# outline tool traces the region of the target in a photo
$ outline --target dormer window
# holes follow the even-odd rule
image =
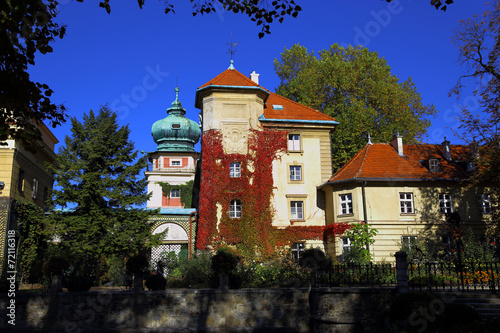
[[[283,110],[284,109],[282,105],[273,105],[273,109],[276,110]]]
[[[438,159],[429,159],[429,171],[432,172],[441,172],[440,163]]]
[[[171,126],[172,129],[179,129],[181,128],[181,124],[177,123],[173,123]]]

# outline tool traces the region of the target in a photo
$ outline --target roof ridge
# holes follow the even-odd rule
[[[363,171],[364,165],[366,161],[368,154],[368,152],[370,148],[371,145],[367,144],[365,145],[366,149],[364,154],[363,159],[357,173],[355,174],[353,178],[357,178],[361,173]]]
[[[237,75],[244,79],[245,82],[251,84],[248,86],[253,86],[260,87],[260,85],[255,82],[242,73],[235,69],[227,69],[222,72],[198,88],[199,89],[212,85],[218,85],[213,82],[219,80],[233,72]]]
[[[280,95],[276,93],[270,92],[270,94],[273,94],[280,97],[281,98],[283,98],[301,107],[303,107],[315,112],[326,116],[331,118],[331,119],[335,120],[336,119],[322,112],[310,107],[303,104],[301,104],[284,96]]]
[[[330,181],[333,181],[334,178],[346,169],[353,163],[366,147],[366,146],[359,151],[345,164],[330,178]]]

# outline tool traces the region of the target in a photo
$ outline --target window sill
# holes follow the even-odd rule
[[[287,153],[292,154],[298,154],[303,155],[303,152],[305,151],[301,150],[288,150]]]
[[[293,225],[298,222],[298,223],[305,222],[306,222],[305,219],[290,219],[290,224]]]
[[[352,217],[355,215],[352,213],[348,214],[343,214],[337,215],[338,218],[347,217]]]
[[[417,214],[414,212],[412,213],[400,213],[400,216],[414,216]]]

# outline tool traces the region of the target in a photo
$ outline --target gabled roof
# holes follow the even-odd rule
[[[210,89],[210,87],[217,88],[224,88],[222,87],[241,89],[256,89],[264,92],[266,96],[263,115],[260,116],[259,121],[269,123],[277,122],[306,123],[320,123],[330,125],[335,125],[339,123],[335,119],[309,107],[305,106],[286,98],[271,92],[267,89],[259,85],[243,74],[235,69],[229,68],[218,75],[198,88],[197,93],[197,104],[199,92]]]
[[[471,157],[470,150],[468,146],[454,145],[450,145],[451,157],[451,161],[447,161],[444,157],[441,145],[431,144],[424,144],[404,145],[403,150],[404,156],[400,156],[396,150],[389,144],[378,143],[376,144],[368,144],[361,150],[346,164],[337,172],[333,175],[327,183],[331,183],[361,180],[374,181],[383,181],[390,180],[394,181],[403,180],[465,180],[469,178],[466,169],[466,163]],[[428,168],[428,163],[429,159],[438,159],[440,164],[440,172],[431,172]]]

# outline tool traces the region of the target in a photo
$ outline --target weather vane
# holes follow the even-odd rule
[[[233,42],[232,39],[232,31],[231,34],[231,42],[226,44],[229,45],[229,50],[228,52],[231,56],[231,60],[233,60],[233,56],[236,51],[235,47],[240,43],[238,42]]]

